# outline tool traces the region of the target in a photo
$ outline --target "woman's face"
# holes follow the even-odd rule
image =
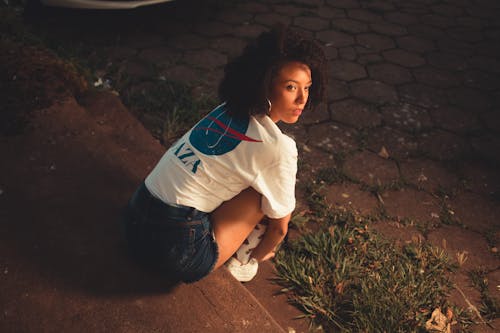
[[[276,123],[280,121],[291,124],[297,122],[307,102],[309,95],[309,90],[312,83],[311,71],[308,66],[300,62],[293,61],[284,64],[279,71],[277,76],[272,79],[271,88],[269,99],[272,105],[269,116]]]

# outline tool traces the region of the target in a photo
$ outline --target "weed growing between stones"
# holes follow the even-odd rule
[[[306,234],[301,238],[287,245],[286,250],[279,253],[276,262],[281,284],[290,291],[290,297],[304,312],[327,330],[365,331],[412,332],[423,326],[430,312],[436,307],[445,305],[445,296],[450,284],[444,274],[452,268],[443,252],[424,244],[408,244],[401,248],[393,246],[368,230],[367,225],[356,221],[353,215],[341,214],[327,223],[319,232]]]
[[[328,206],[311,184],[310,193],[315,196],[309,201],[319,210],[301,216],[301,224],[315,222],[321,227],[315,232],[306,232],[300,237],[286,244],[277,254],[276,261],[278,280],[293,303],[303,310],[306,316],[310,318],[313,325],[319,325],[326,331],[365,332],[422,332],[426,322],[434,309],[450,307],[455,314],[461,313],[460,309],[452,308],[445,300],[451,285],[448,275],[455,269],[443,251],[417,240],[400,247],[382,238],[368,228],[369,221],[348,210],[336,210]],[[464,330],[469,322],[461,315],[458,319]]]
[[[487,277],[488,271],[481,269],[477,269],[469,272],[469,276],[472,282],[472,285],[480,292],[481,296],[481,305],[479,308],[479,310],[484,319],[488,321],[493,320],[500,317],[500,299],[493,297],[489,291],[489,282]]]

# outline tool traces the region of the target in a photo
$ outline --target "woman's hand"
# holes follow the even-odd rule
[[[270,259],[274,257],[276,248],[283,240],[288,230],[288,224],[292,215],[290,214],[282,218],[276,219],[268,219],[269,223],[267,227],[266,231],[262,240],[256,248],[252,252],[252,257],[256,259],[260,262]]]

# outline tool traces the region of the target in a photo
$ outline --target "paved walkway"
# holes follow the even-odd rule
[[[161,77],[188,83],[196,87],[195,94],[213,96],[227,60],[240,52],[247,41],[277,22],[289,24],[313,36],[323,44],[330,60],[330,79],[328,103],[316,113],[304,115],[299,124],[283,128],[297,139],[302,167],[299,184],[310,182],[320,168],[334,168],[354,180],[328,186],[327,195],[332,204],[352,207],[364,214],[384,216],[375,227],[388,236],[403,240],[419,237],[443,248],[454,258],[461,253],[468,257],[455,278],[470,301],[479,305],[479,293],[469,286],[468,270],[482,267],[486,269],[492,296],[500,297],[500,262],[497,252],[500,241],[500,135],[500,5],[494,0],[456,0],[444,1],[422,0],[395,1],[329,0],[262,1],[212,1],[176,3],[123,14],[92,14],[92,22],[87,22],[89,13],[47,18],[43,23],[54,28],[64,27],[65,31],[51,30],[55,37],[67,40],[79,35],[89,51],[89,61],[99,67],[98,75],[109,80],[111,87],[128,79],[127,89],[148,89]],[[158,120],[145,117],[141,120],[152,130],[158,127]],[[451,296],[458,304],[466,306],[463,297],[457,293]]]

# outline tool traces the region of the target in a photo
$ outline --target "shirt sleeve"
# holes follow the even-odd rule
[[[271,218],[281,218],[286,216],[292,212],[295,208],[296,201],[295,196],[295,190],[297,167],[297,150],[295,142],[287,136],[283,136],[284,140],[278,151],[278,155],[277,162],[261,171],[252,185],[253,188],[263,195],[262,200],[261,207],[264,214]]]

